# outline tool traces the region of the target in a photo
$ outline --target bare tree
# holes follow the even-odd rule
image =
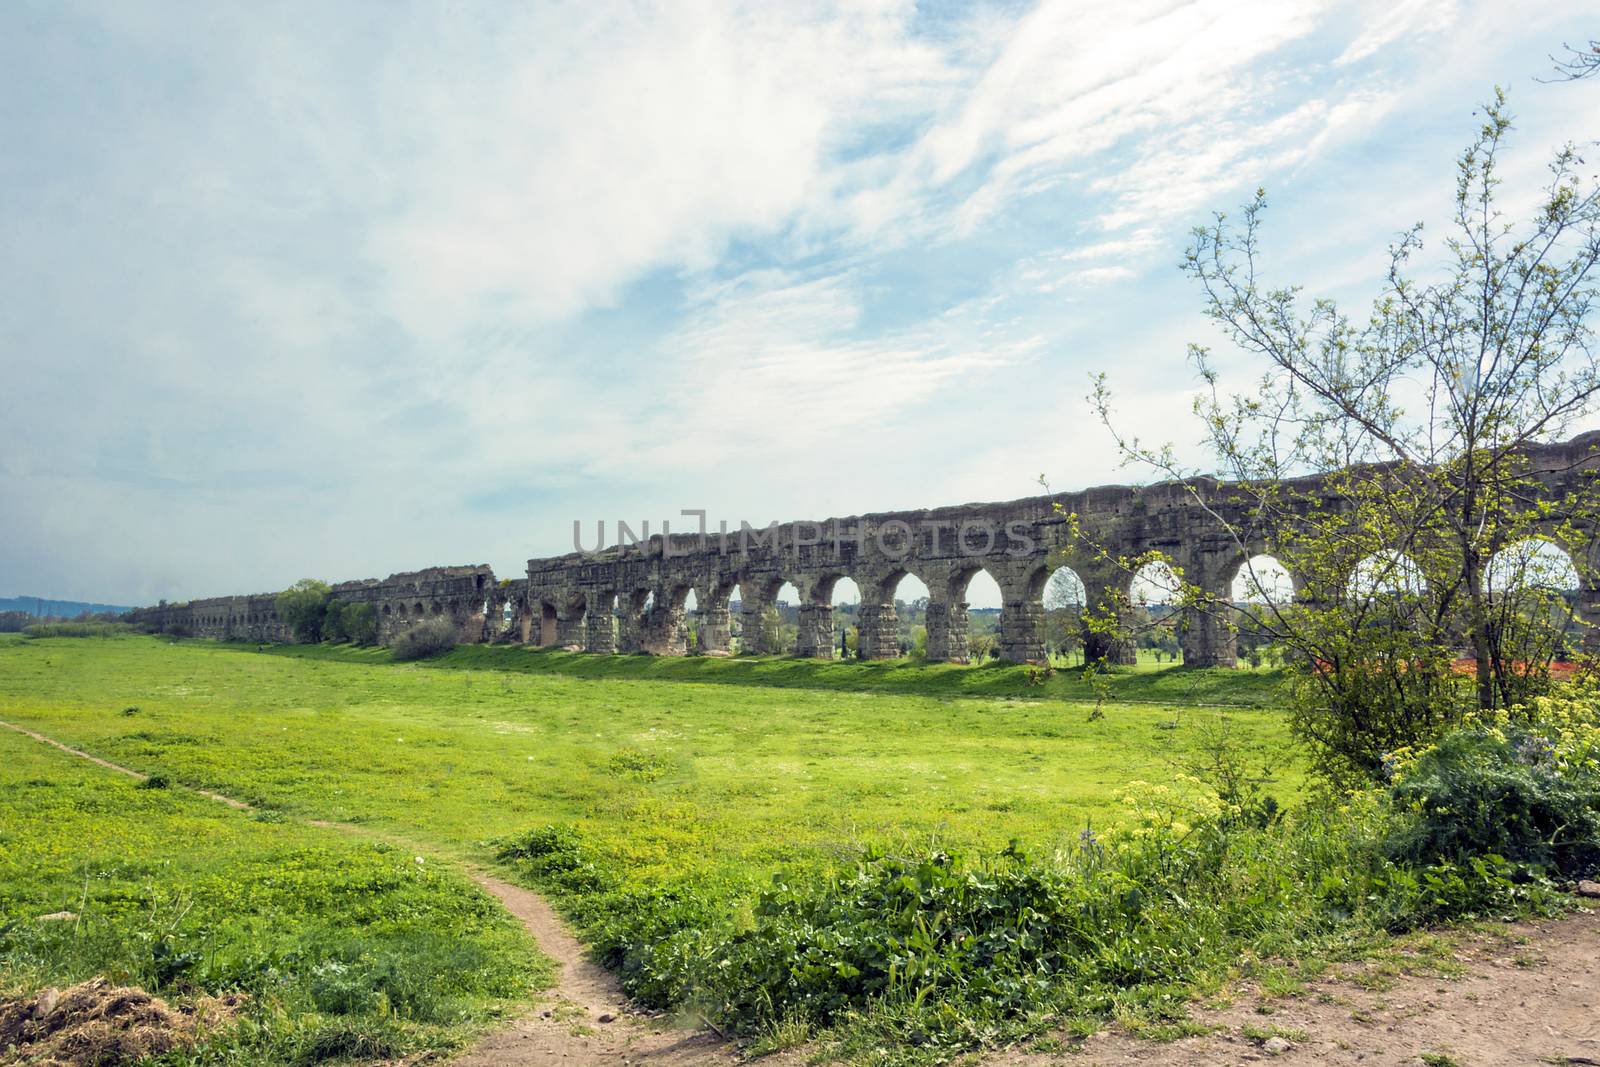
[[[1185,582],[1185,607],[1246,620],[1293,655],[1299,684],[1296,730],[1341,771],[1373,772],[1386,751],[1426,738],[1469,707],[1496,708],[1519,701],[1541,680],[1566,625],[1548,595],[1497,589],[1490,570],[1502,552],[1531,538],[1544,538],[1585,559],[1600,499],[1592,480],[1553,500],[1529,469],[1530,446],[1567,436],[1600,402],[1600,365],[1591,324],[1600,254],[1600,188],[1577,172],[1581,162],[1569,146],[1554,158],[1539,207],[1525,226],[1510,223],[1497,206],[1499,150],[1512,123],[1498,91],[1474,140],[1459,158],[1453,219],[1439,280],[1423,283],[1409,274],[1424,245],[1419,224],[1391,247],[1385,285],[1365,322],[1353,321],[1327,298],[1306,302],[1299,287],[1270,288],[1261,278],[1261,235],[1267,198],[1259,191],[1236,224],[1223,215],[1196,231],[1183,268],[1202,286],[1207,314],[1236,349],[1259,360],[1263,371],[1252,389],[1227,393],[1210,351],[1195,344],[1189,354],[1207,388],[1195,405],[1215,458],[1210,470],[1182,469],[1170,447],[1152,448],[1118,435],[1125,456],[1187,483],[1196,500],[1229,529],[1243,559],[1269,545],[1296,579],[1297,601],[1233,604]],[[1463,646],[1476,662],[1464,692],[1452,660]],[[1093,400],[1115,434],[1110,398],[1102,378]],[[1226,496],[1198,475],[1226,479]]]
[[[1563,57],[1551,57],[1560,80],[1578,80],[1600,74],[1600,39],[1589,41],[1586,47],[1562,44],[1567,54]]]

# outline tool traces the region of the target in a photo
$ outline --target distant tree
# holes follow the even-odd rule
[[[1048,649],[1062,656],[1069,656],[1083,647],[1083,594],[1081,584],[1065,580],[1071,573],[1061,569],[1046,583],[1043,595],[1043,612],[1041,636]]]
[[[983,632],[979,633],[968,633],[968,651],[971,662],[982,663],[994,654],[996,646],[996,637],[991,633]]]
[[[348,640],[344,624],[344,612],[348,606],[330,597],[325,606],[320,636],[321,640],[335,642],[344,642]]]
[[[377,633],[377,613],[375,607],[368,603],[341,603],[337,601],[329,601],[323,636],[327,640],[344,641],[360,645],[370,645],[376,643]]]
[[[326,582],[307,578],[298,582],[277,596],[277,608],[280,619],[287,625],[297,641],[305,643],[316,643],[322,639],[324,623],[329,604],[330,588]]]

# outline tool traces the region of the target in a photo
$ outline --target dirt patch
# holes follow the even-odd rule
[[[1043,1041],[1044,1050],[1016,1050],[984,1058],[984,1067],[1013,1067],[1145,1065],[1152,1067],[1224,1067],[1253,1062],[1350,1067],[1421,1067],[1425,1064],[1495,1067],[1536,1064],[1600,1064],[1600,913],[1582,912],[1559,920],[1504,926],[1461,936],[1453,957],[1463,970],[1456,977],[1395,973],[1395,966],[1351,966],[1308,983],[1289,995],[1269,995],[1251,985],[1235,990],[1231,1004],[1193,1011],[1191,1021],[1211,1032],[1159,1043],[1110,1029],[1081,1041],[1057,1034]]]
[[[174,1007],[138,988],[112,986],[105,978],[96,978],[65,990],[47,989],[33,997],[0,1001],[0,1063],[47,1067],[112,1067],[192,1045],[200,1032],[225,1023],[235,1015],[243,998],[201,998]]]

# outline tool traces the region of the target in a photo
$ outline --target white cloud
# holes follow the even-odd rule
[[[1336,66],[1346,66],[1368,58],[1387,46],[1407,37],[1434,34],[1444,31],[1454,23],[1460,13],[1457,0],[1390,0],[1384,3],[1366,5],[1362,11],[1367,28],[1334,60]]]

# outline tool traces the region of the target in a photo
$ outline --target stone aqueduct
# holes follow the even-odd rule
[[[899,655],[895,592],[900,579],[912,574],[927,586],[928,659],[963,662],[967,659],[967,585],[980,569],[989,572],[1001,590],[998,654],[1014,662],[1038,661],[1045,653],[1040,631],[1043,586],[1056,568],[1067,565],[1080,577],[1090,604],[1129,587],[1130,576],[1088,546],[1098,542],[1114,556],[1160,551],[1182,568],[1186,579],[1226,598],[1247,558],[1273,550],[1267,543],[1241,543],[1229,529],[1249,529],[1250,521],[1224,483],[1198,482],[1135,487],[1111,486],[992,504],[973,504],[693,534],[660,535],[601,551],[529,560],[526,577],[498,582],[489,566],[440,567],[336,585],[332,594],[340,601],[373,604],[382,644],[427,617],[453,620],[463,641],[510,642],[609,653],[686,654],[689,592],[696,594],[698,651],[712,655],[730,650],[732,593],[739,590],[746,651],[828,658],[834,654],[832,594],[838,580],[849,577],[859,587],[859,649],[866,659]],[[270,594],[205,599],[135,610],[128,620],[157,629],[181,629],[202,637],[292,641]],[[1552,499],[1568,497],[1579,479],[1600,471],[1600,432],[1533,450],[1531,472]],[[1183,629],[1185,662],[1197,666],[1235,664],[1235,636],[1224,621],[1196,612]],[[787,582],[799,592],[799,633],[793,649],[763,647],[762,617]],[[1579,615],[1586,623],[1600,623],[1600,559],[1574,560],[1580,575]],[[1315,500],[1321,480],[1303,479],[1304,497]],[[1067,515],[1073,516],[1087,537],[1071,537]]]

